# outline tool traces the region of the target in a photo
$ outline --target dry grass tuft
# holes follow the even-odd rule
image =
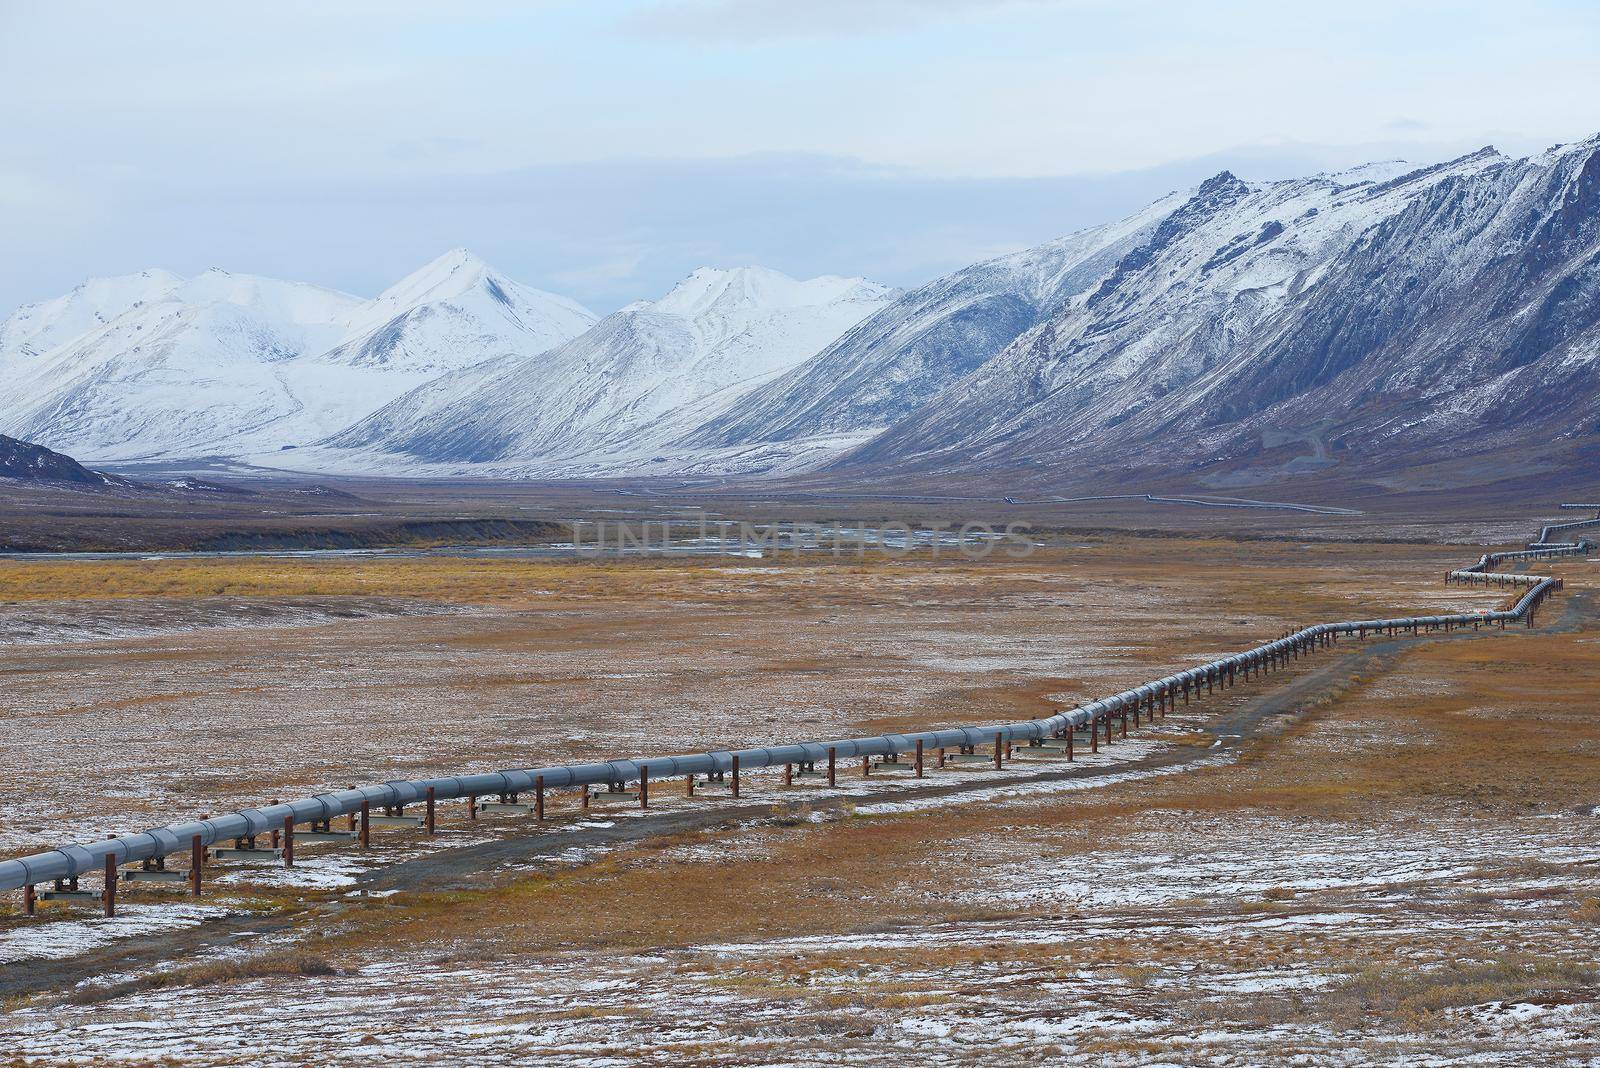
[[[1592,996],[1597,970],[1577,963],[1536,958],[1504,957],[1486,962],[1464,962],[1428,969],[1377,967],[1366,968],[1341,985],[1329,989],[1319,1000],[1321,1009],[1330,1016],[1349,1025],[1377,1017],[1400,1026],[1422,1028],[1440,1025],[1447,1010],[1497,1002],[1514,1002],[1537,996],[1548,999],[1555,991],[1583,988]]]
[[[81,987],[68,995],[67,1002],[78,1005],[98,1004],[140,991],[176,986],[200,987],[261,978],[302,977],[324,977],[339,974],[338,969],[321,956],[302,950],[296,950],[234,960],[213,962],[144,975],[134,979],[107,985]]]

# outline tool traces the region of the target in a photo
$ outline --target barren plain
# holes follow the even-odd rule
[[[578,1064],[1018,1063],[1478,1063],[1535,1052],[1556,1064],[1600,1058],[1600,780],[1598,564],[1555,561],[1569,586],[1529,629],[1354,642],[1186,707],[1069,764],[1019,757],[1006,767],[847,775],[834,790],[752,775],[741,798],[657,784],[649,811],[553,799],[548,823],[444,808],[438,837],[384,830],[371,852],[312,845],[294,868],[216,865],[205,896],[134,886],[115,920],[69,903],[45,903],[38,918],[0,912],[0,1063],[359,1064],[422,1059],[482,1065],[535,1055]],[[1533,520],[1461,529],[1456,544],[1326,538],[1298,526],[1272,540],[1100,532],[1059,539],[1022,559],[932,554],[544,561],[463,559],[0,561],[1,722],[0,857],[358,782],[1042,715],[1323,619],[1493,607],[1505,591],[1443,586],[1443,571],[1477,558],[1479,535],[1526,540]]]

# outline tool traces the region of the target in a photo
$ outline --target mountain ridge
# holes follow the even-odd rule
[[[76,485],[102,487],[130,487],[135,485],[128,480],[88,469],[71,457],[35,444],[0,434],[0,479],[33,483],[64,483]]]
[[[0,330],[15,342],[4,356],[10,395],[0,412],[0,430],[103,460],[139,460],[245,454],[301,446],[340,430],[430,377],[501,354],[533,355],[585,330],[595,317],[575,302],[514,283],[463,250],[451,250],[370,301],[319,286],[210,269],[188,280],[154,270],[124,278],[145,280],[144,289],[126,300],[128,286],[86,283],[65,298],[18,310]],[[92,312],[97,322],[81,334],[45,351],[33,340],[59,332],[58,322],[86,320]],[[122,296],[89,309],[86,296],[102,288]]]
[[[697,269],[657,301],[638,301],[604,318],[584,334],[542,355],[537,362],[516,358],[494,359],[422,386],[325,442],[329,447],[401,453],[427,463],[512,463],[524,470],[581,468],[586,452],[605,449],[643,454],[674,435],[659,421],[720,394],[730,401],[732,392],[789,368],[889,299],[896,291],[863,279],[826,276],[800,281],[766,268]]]
[[[1600,432],[1594,372],[1600,345],[1600,135],[1514,160],[1489,147],[1425,168],[1389,161],[1283,181],[1248,181],[1226,170],[1116,221],[982,262],[906,291],[830,274],[803,282],[762,267],[696,269],[666,293],[597,319],[572,302],[520,286],[462,248],[449,251],[372,299],[216,271],[188,280],[149,271],[30,306],[0,325],[0,365],[28,399],[0,412],[0,431],[92,444],[89,456],[186,456],[206,447],[266,468],[471,477],[972,477],[1003,470],[1029,482],[1169,477],[1216,488],[1341,473],[1382,485],[1414,466],[1441,480],[1483,478],[1483,452],[1500,449],[1519,470],[1538,470],[1548,441],[1570,451]],[[84,334],[40,353],[52,341],[87,323]]]
[[[1083,471],[1106,468],[1108,456],[1152,470],[1185,471],[1214,485],[1238,485],[1267,476],[1287,478],[1339,465],[1381,467],[1394,461],[1375,446],[1403,434],[1413,456],[1424,442],[1442,458],[1473,436],[1515,441],[1536,430],[1465,418],[1467,399],[1478,394],[1509,416],[1516,393],[1493,379],[1517,361],[1471,356],[1475,338],[1498,336],[1526,315],[1524,364],[1543,366],[1576,336],[1594,346],[1595,179],[1600,140],[1594,139],[1513,161],[1488,149],[1379,183],[1319,189],[1314,178],[1266,185],[1244,195],[1220,174],[1169,234],[1127,258],[1088,300],[1076,302],[909,419],[837,462],[839,470],[908,466],[921,470],[1071,464]],[[1574,394],[1594,402],[1593,382],[1550,374],[1522,398],[1546,390],[1558,405]],[[1206,229],[1205,201],[1224,192],[1238,207],[1214,217],[1234,235]],[[1562,311],[1528,303],[1547,286],[1567,293]],[[1544,253],[1558,245],[1579,265],[1565,272]],[[1412,413],[1403,426],[1392,426],[1400,409]]]

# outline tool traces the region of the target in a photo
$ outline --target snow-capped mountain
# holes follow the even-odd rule
[[[1046,469],[1188,471],[1213,485],[1234,485],[1348,463],[1414,463],[1429,449],[1439,458],[1590,432],[1597,406],[1593,363],[1600,347],[1600,138],[1512,161],[1488,149],[1440,166],[1374,181],[1372,173],[1250,184],[1225,172],[1208,181],[1095,285],[978,369],[846,459],[847,467],[943,470],[1035,465]]]
[[[537,354],[587,331],[597,318],[575,301],[521,285],[501,274],[466,249],[454,249],[395,284],[350,317],[342,342],[324,357],[327,362],[359,367],[377,367],[433,375],[497,357]]]
[[[501,470],[543,475],[598,473],[651,462],[653,450],[678,437],[775,374],[786,371],[895,298],[898,291],[858,278],[820,277],[801,282],[769,269],[748,267],[729,270],[699,269],[657,301],[635,303],[607,317],[581,336],[534,359],[513,354],[431,381],[328,441],[329,447],[401,455],[432,464],[493,464]]]
[[[184,281],[176,275],[156,268],[134,274],[89,280],[61,297],[24,306],[0,323],[0,368],[36,357],[107,323],[142,303],[166,299]]]
[[[1172,479],[1222,488],[1329,472],[1410,485],[1463,485],[1524,471],[1600,472],[1600,389],[1600,137],[1516,160],[1487,149],[1432,168],[1386,163],[1290,181],[1248,182],[1226,172],[1120,221],[963,270],[904,294],[854,278],[794,279],[756,268],[697,271],[659,300],[631,305],[598,321],[572,302],[520,286],[458,249],[369,301],[311,286],[213,272],[185,281],[157,271],[87,284],[62,298],[20,310],[0,327],[0,430],[95,460],[218,454],[307,470],[540,477],[817,471],[841,478],[1007,471],[1007,482]]]
[[[459,249],[447,254],[372,301],[316,286],[211,270],[185,282],[159,271],[106,282],[90,282],[67,297],[23,310],[7,322],[8,334],[20,339],[5,366],[5,391],[0,397],[0,430],[97,460],[236,456],[304,445],[343,428],[431,377],[481,361],[509,355],[532,356],[588,328],[595,318],[574,302],[513,283]],[[41,346],[87,320],[92,326],[47,350]]]
[[[692,435],[688,443],[710,449],[775,443],[778,455],[805,439],[840,441],[879,432],[987,361],[1016,338],[1101,277],[1183,199],[1173,195],[1126,219],[1086,230],[1022,252],[979,263],[905,293],[800,366],[745,396]]]
[[[94,460],[224,452],[235,442],[261,435],[308,410],[294,377],[295,360],[327,350],[343,333],[345,320],[362,304],[358,298],[313,286],[212,270],[174,287],[163,299],[144,301],[97,328],[11,370],[2,427],[14,435]],[[296,440],[289,435],[272,446]]]

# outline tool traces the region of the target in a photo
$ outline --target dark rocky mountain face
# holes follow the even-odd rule
[[[1079,475],[1108,471],[1177,474],[1214,486],[1242,485],[1335,468],[1372,473],[1446,462],[1499,449],[1510,472],[1533,453],[1594,434],[1600,401],[1595,373],[1600,354],[1600,138],[1522,160],[1508,160],[1488,150],[1439,167],[1387,180],[1346,183],[1338,177],[1253,186],[1225,174],[1206,183],[1094,288],[837,465],[841,471],[888,467],[932,471],[1026,468]]]
[[[58,482],[97,486],[131,486],[127,480],[89,470],[70,457],[46,448],[0,434],[0,478],[34,482]]]

